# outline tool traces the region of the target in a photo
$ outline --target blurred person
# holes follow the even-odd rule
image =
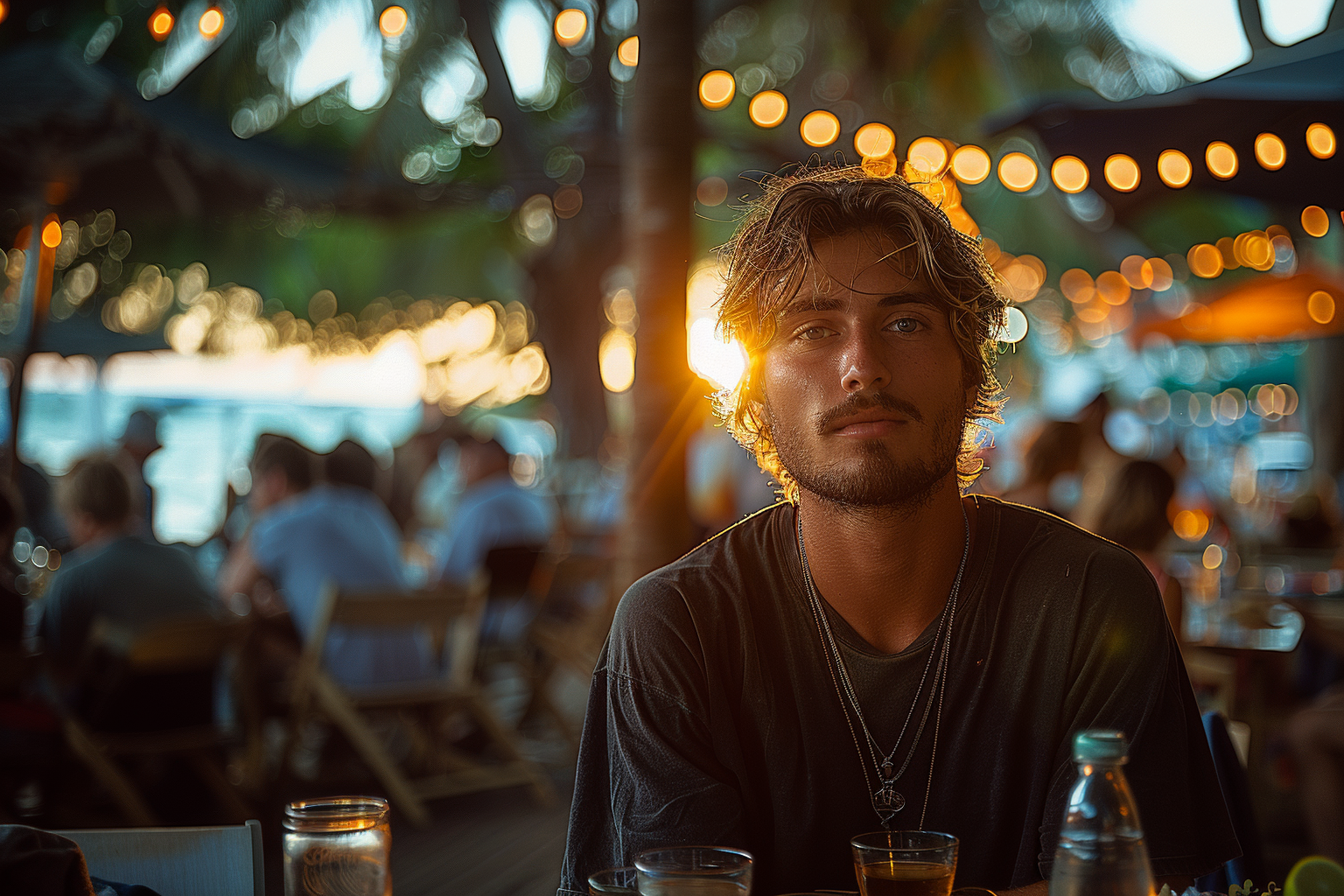
[[[383,503],[364,486],[368,474],[358,446],[330,454],[323,460],[330,482],[313,484],[313,457],[293,439],[273,438],[262,440],[252,467],[252,486],[248,499],[254,520],[245,538],[233,547],[221,570],[217,590],[227,603],[237,594],[265,594],[264,585],[273,585],[279,595],[275,604],[263,597],[256,605],[265,616],[286,610],[299,636],[305,640],[312,635],[325,585],[358,590],[404,588],[399,531]],[[325,657],[328,672],[340,683],[353,686],[420,680],[435,675],[436,665],[427,638],[415,631],[361,632],[333,626],[327,637]]]
[[[153,527],[155,499],[153,490],[145,478],[145,468],[149,457],[162,448],[158,435],[158,418],[146,410],[140,409],[131,413],[119,442],[121,455],[126,461],[126,471],[134,497],[133,512],[138,519],[137,527],[146,537],[154,538]]]
[[[1023,461],[1024,469],[1019,483],[1002,494],[1003,500],[1047,511],[1063,518],[1069,518],[1077,495],[1063,495],[1059,487],[1063,476],[1077,473],[1080,467],[1082,439],[1082,427],[1077,422],[1050,420],[1041,426],[1026,449]]]
[[[434,551],[436,561],[431,580],[465,584],[483,570],[490,575],[490,593],[481,627],[482,646],[518,643],[537,609],[525,593],[536,562],[556,529],[558,511],[553,499],[535,489],[522,487],[512,476],[513,456],[493,437],[459,437],[458,469],[463,490]]]
[[[521,547],[543,548],[555,531],[558,513],[553,499],[535,489],[522,487],[511,474],[513,457],[497,439],[466,436],[458,439],[459,451],[458,467],[462,486],[461,496],[438,543],[434,580],[466,583],[484,566],[487,555],[496,548]]]
[[[45,652],[59,674],[69,682],[73,705],[101,727],[151,730],[169,723],[163,708],[177,704],[183,712],[170,722],[208,721],[212,714],[213,676],[159,677],[109,694],[104,692],[95,667],[87,667],[89,639],[94,623],[101,618],[135,634],[174,619],[210,617],[215,613],[214,601],[189,556],[181,550],[156,543],[138,531],[131,485],[121,464],[104,456],[81,460],[61,482],[58,495],[75,548],[55,574],[44,597],[38,631]],[[141,698],[152,692],[154,700]]]
[[[901,177],[870,178],[857,169],[804,169],[765,181],[734,240],[719,324],[748,350],[748,373],[723,408],[732,431],[783,488],[788,501],[758,513],[632,586],[623,598],[592,679],[559,894],[581,894],[592,871],[627,864],[643,849],[673,843],[711,843],[747,849],[755,856],[755,885],[762,893],[854,887],[849,837],[882,826],[950,832],[962,839],[957,885],[1043,895],[1072,781],[1071,740],[1080,728],[1120,729],[1130,738],[1127,777],[1141,806],[1153,873],[1178,891],[1239,853],[1196,708],[1153,578],[1131,553],[1046,513],[959,490],[976,477],[977,421],[999,418],[995,333],[1007,304],[979,247]]]
[[[1181,640],[1184,602],[1180,581],[1165,571],[1157,549],[1172,531],[1167,509],[1176,489],[1175,479],[1164,467],[1151,461],[1132,461],[1121,468],[1111,483],[1099,511],[1095,533],[1133,551],[1145,565],[1156,581],[1173,631]]]

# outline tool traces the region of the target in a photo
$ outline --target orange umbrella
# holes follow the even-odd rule
[[[1344,286],[1337,277],[1327,277],[1318,272],[1304,271],[1288,277],[1262,275],[1233,287],[1208,303],[1197,305],[1176,319],[1151,319],[1135,327],[1134,338],[1140,342],[1149,334],[1164,334],[1173,340],[1210,343],[1317,338],[1344,334]]]

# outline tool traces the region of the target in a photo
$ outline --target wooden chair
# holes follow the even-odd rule
[[[100,728],[97,719],[64,704],[58,707],[66,743],[113,798],[130,823],[153,827],[157,818],[130,777],[115,761],[120,756],[179,755],[185,758],[231,816],[245,819],[252,811],[221,770],[219,755],[234,738],[212,720],[147,731],[111,731]],[[78,679],[105,694],[119,693],[119,687],[151,676],[166,677],[196,675],[209,682],[218,671],[226,654],[240,644],[248,629],[244,622],[200,618],[169,621],[137,634],[101,619],[95,622],[90,635],[89,659]],[[198,716],[213,720],[213,686],[203,689]],[[169,712],[183,708],[179,705],[149,706],[148,710]]]
[[[445,585],[419,591],[346,593],[330,586],[323,596],[313,631],[305,646],[295,677],[288,739],[281,765],[284,770],[302,724],[315,713],[328,718],[344,735],[385,788],[394,806],[418,826],[430,822],[424,801],[473,791],[528,785],[544,804],[553,800],[553,789],[539,767],[522,756],[508,731],[491,710],[474,677],[477,642],[486,588],[484,576],[469,588]],[[323,650],[331,625],[370,629],[426,626],[436,647],[448,642],[449,660],[438,679],[357,689],[340,685],[324,670]],[[413,778],[401,768],[369,724],[369,710],[392,710],[409,725],[414,739],[411,763],[428,766],[427,773]],[[445,724],[462,714],[475,723],[501,757],[500,762],[485,762],[465,755],[445,743]]]
[[[600,555],[572,553],[557,556],[539,566],[533,586],[540,591],[540,609],[526,636],[531,657],[528,672],[531,694],[524,718],[541,715],[547,718],[573,747],[577,747],[578,735],[568,717],[555,703],[550,690],[554,674],[562,668],[580,676],[591,676],[610,628],[621,593],[614,585],[612,559]],[[581,598],[585,589],[597,589],[586,602]]]
[[[196,896],[265,896],[261,825],[254,819],[240,825],[215,827],[145,828],[55,831],[79,844],[91,876],[119,883],[143,885],[163,894],[181,893]]]

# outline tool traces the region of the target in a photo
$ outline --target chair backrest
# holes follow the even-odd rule
[[[324,588],[313,630],[305,646],[301,662],[300,675],[320,668],[324,643],[331,625],[336,624],[353,628],[379,629],[423,627],[428,630],[436,650],[441,651],[446,641],[451,651],[451,666],[448,677],[456,681],[467,681],[474,666],[481,621],[488,584],[487,576],[480,575],[467,586],[446,583],[411,591],[384,590],[344,591],[330,584]]]
[[[215,668],[227,649],[241,642],[246,633],[246,623],[241,620],[222,620],[209,617],[171,619],[150,628],[136,631],[101,618],[95,621],[89,639],[91,649],[114,656],[131,671],[137,673],[167,673]]]
[[[193,896],[261,896],[264,892],[264,871],[260,822],[250,819],[243,825],[214,827],[138,828],[56,831],[80,845],[90,876],[116,882],[146,886],[162,894],[189,894]]]

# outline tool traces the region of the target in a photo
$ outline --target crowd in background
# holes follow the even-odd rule
[[[144,681],[109,689],[94,641],[99,626],[114,625],[136,632],[170,619],[248,617],[256,629],[248,659],[257,678],[272,685],[287,680],[313,628],[326,589],[402,589],[472,581],[502,549],[538,553],[560,540],[587,536],[598,551],[613,552],[621,512],[618,486],[596,508],[563,507],[533,458],[517,458],[493,432],[440,419],[396,450],[388,466],[350,439],[321,455],[283,435],[264,435],[256,441],[246,494],[227,494],[227,517],[212,543],[216,552],[158,543],[153,536],[153,492],[144,478],[145,461],[160,447],[153,415],[137,410],[113,453],[85,458],[53,486],[32,466],[17,463],[12,481],[0,485],[0,540],[7,549],[0,566],[0,816],[31,817],[47,812],[64,762],[59,714],[72,711],[100,727],[142,729],[223,713],[228,695],[210,680]],[[1185,615],[1190,602],[1175,555],[1193,550],[1172,532],[1176,497],[1197,493],[1225,550],[1236,550],[1219,513],[1219,497],[1205,489],[1178,450],[1159,458],[1132,459],[1115,452],[1104,436],[1108,405],[1103,394],[1071,420],[1042,420],[1013,446],[1016,476],[981,476],[976,489],[1068,519],[1132,550],[1153,574],[1197,694],[1206,705],[1228,711],[1223,688],[1232,675],[1227,658],[1189,641]],[[1317,849],[1344,860],[1344,690],[1344,637],[1300,605],[1307,621],[1296,682],[1298,710],[1271,738],[1282,745],[1282,761],[1301,791],[1304,816]],[[712,421],[692,439],[688,461],[688,509],[705,537],[777,499],[773,485]],[[328,666],[343,685],[358,686],[413,681],[435,675],[443,659],[418,629],[374,633],[336,629],[324,641]],[[1328,482],[1285,511],[1278,549],[1333,553],[1332,568],[1342,567],[1338,497]],[[524,600],[491,603],[481,629],[499,641],[518,640],[536,610]],[[40,582],[22,570],[10,547],[21,531],[28,542],[69,556]],[[448,471],[452,505],[442,522],[423,520],[424,483]],[[990,466],[1006,460],[1003,447],[985,451]],[[182,718],[164,718],[163,706],[173,706]],[[324,738],[317,735],[307,745],[320,751]]]

